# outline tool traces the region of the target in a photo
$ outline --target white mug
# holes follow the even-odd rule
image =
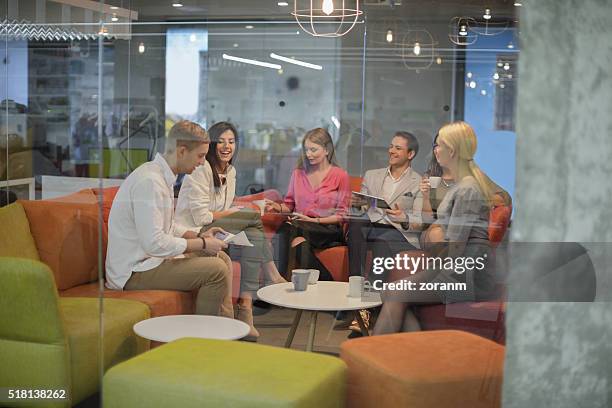
[[[441,177],[437,176],[430,176],[429,179],[430,187],[433,189],[439,188],[438,187],[441,181]]]
[[[294,269],[292,272],[291,282],[293,283],[294,289],[296,291],[305,291],[307,288],[310,275],[310,271],[306,269]]]
[[[310,273],[308,284],[316,284],[318,281],[320,275],[320,271],[316,269],[309,269]]]
[[[348,296],[351,297],[361,297],[362,295],[365,278],[361,276],[351,276],[353,277],[349,277],[349,291]]]

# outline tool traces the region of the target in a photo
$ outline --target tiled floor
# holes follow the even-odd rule
[[[254,321],[256,327],[260,333],[260,337],[257,343],[261,344],[284,347],[285,342],[295,315],[295,310],[273,307],[268,312],[262,315],[255,316]],[[334,320],[334,314],[318,312],[317,323],[315,335],[314,351],[338,355],[340,350],[340,344],[345,341],[350,333],[349,329],[339,330],[333,330]],[[303,311],[300,323],[292,344],[292,348],[298,350],[305,350],[308,334],[311,312]]]

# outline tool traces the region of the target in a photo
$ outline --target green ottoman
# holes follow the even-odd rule
[[[103,384],[103,408],[156,407],[233,407],[237,408],[278,407],[302,407],[306,408],[343,407],[345,400],[346,365],[338,358],[328,356],[242,342],[185,338],[162,346],[113,367],[105,374]]]

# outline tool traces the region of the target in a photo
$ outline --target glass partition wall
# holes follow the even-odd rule
[[[303,31],[286,9],[249,1],[250,12],[230,2],[197,1],[174,8],[169,2],[122,1],[106,2],[46,0],[0,1],[3,64],[0,68],[0,181],[3,207],[19,198],[39,259],[50,267],[60,296],[58,308],[80,316],[96,335],[87,358],[96,358],[95,373],[82,374],[91,384],[74,392],[73,399],[94,398],[105,368],[150,347],[130,329],[134,322],[159,313],[150,300],[133,297],[149,306],[131,311],[134,321],[117,323],[123,305],[101,300],[123,296],[103,288],[109,213],[116,189],[133,170],[163,152],[168,131],[179,120],[190,120],[207,128],[222,120],[236,126],[238,142],[235,158],[237,198],[275,189],[281,198],[287,191],[291,175],[302,150],[302,139],[308,130],[320,127],[331,133],[338,164],[351,175],[354,190],[367,170],[387,166],[389,142],[397,130],[413,133],[421,146],[412,166],[423,174],[431,157],[431,143],[438,128],[447,122],[471,117],[488,133],[487,148],[507,164],[514,161],[514,134],[500,146],[494,139],[506,135],[492,130],[513,131],[513,84],[516,79],[517,33],[511,28],[496,42],[481,32],[480,47],[468,42],[476,35],[471,30],[462,43],[462,25],[452,21],[456,16],[481,14],[480,6],[427,2],[423,7],[399,2],[393,7],[366,5],[364,14],[347,35],[332,38],[314,37]],[[280,346],[293,314],[267,313],[255,319],[269,329],[259,341]],[[330,325],[316,336],[319,350],[336,353],[347,332],[334,332]],[[513,191],[513,170],[498,169],[499,159],[489,163],[502,177],[503,188]],[[514,27],[515,9],[505,4],[498,21]],[[123,332],[125,342],[106,334],[111,327]],[[180,190],[181,174],[174,192]],[[271,238],[275,249],[279,238]],[[266,10],[276,8],[272,17]]]

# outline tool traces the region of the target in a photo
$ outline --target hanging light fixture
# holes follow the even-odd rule
[[[388,29],[386,35],[386,42],[388,43],[392,43],[393,41],[393,31],[390,29]]]
[[[401,50],[402,60],[405,68],[417,71],[430,68],[434,63],[438,54],[435,48],[437,44],[430,32],[428,30],[419,28],[407,30],[401,43]]]
[[[363,13],[360,9],[359,0],[342,0],[340,4],[334,4],[333,0],[294,0],[294,11],[291,13],[302,30],[311,35],[317,37],[326,37],[330,38],[343,36],[352,30]]]
[[[145,52],[145,46],[143,42],[140,42],[138,46],[138,51],[141,55],[142,54]]]
[[[448,37],[451,42],[456,45],[465,46],[473,44],[477,41],[478,36],[472,33],[467,32],[470,26],[470,22],[474,22],[474,19],[470,17],[454,17],[449,21],[448,32]]]
[[[322,9],[323,12],[328,16],[332,14],[334,10],[333,0],[323,0]]]
[[[483,19],[488,20],[492,19],[491,10],[487,8],[486,10],[485,8],[485,12],[483,16]]]

